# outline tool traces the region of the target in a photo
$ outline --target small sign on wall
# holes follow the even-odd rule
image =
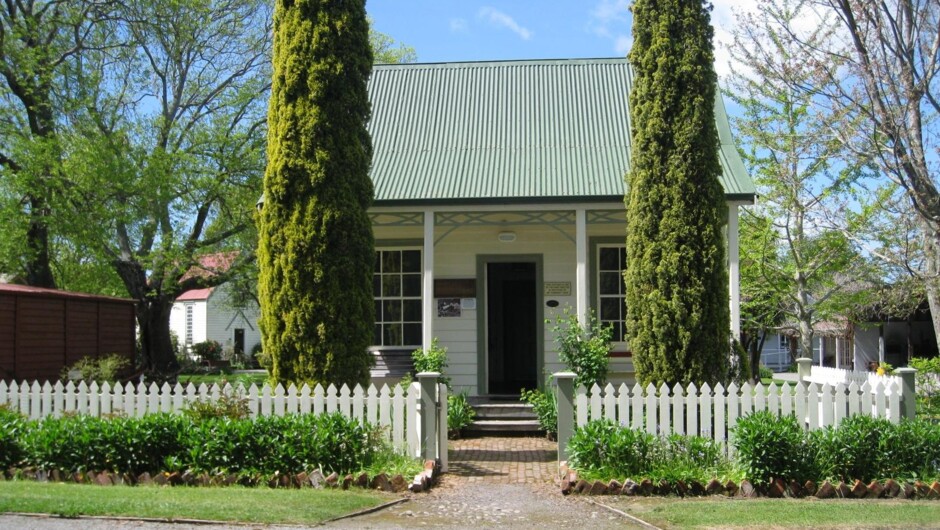
[[[438,317],[446,318],[447,317],[461,317],[461,300],[458,298],[437,298],[437,309]]]
[[[477,302],[476,298],[461,298],[461,310],[476,310],[477,306]]]
[[[544,296],[571,296],[571,282],[544,282]]]

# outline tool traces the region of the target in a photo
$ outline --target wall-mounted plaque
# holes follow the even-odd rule
[[[434,279],[434,298],[476,298],[476,279]]]
[[[437,301],[438,317],[461,317],[461,303],[459,298],[439,298]]]
[[[476,298],[461,298],[461,308],[464,310],[476,310],[477,306],[476,302]]]
[[[544,282],[544,296],[571,296],[571,282]]]

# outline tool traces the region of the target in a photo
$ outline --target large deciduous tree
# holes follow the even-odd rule
[[[66,196],[74,205],[68,238],[95,251],[98,257],[111,265],[131,297],[136,300],[144,367],[156,374],[172,374],[178,366],[170,341],[169,316],[175,297],[189,289],[215,286],[225,282],[249,256],[228,254],[208,261],[202,256],[233,248],[236,238],[253,224],[253,211],[264,168],[264,105],[269,86],[270,10],[262,0],[130,0],[114,12],[113,36],[120,44],[84,54],[75,82],[82,92],[83,104],[68,114],[71,130],[60,135],[65,157],[65,170],[74,184]]]
[[[804,59],[815,67],[828,83],[827,89],[819,94],[827,103],[866,125],[862,131],[847,130],[842,139],[848,147],[873,159],[885,175],[903,189],[912,207],[923,241],[924,269],[917,274],[924,284],[932,315],[934,328],[940,342],[940,189],[938,185],[938,151],[940,145],[940,3],[936,0],[888,0],[881,2],[854,0],[818,0],[815,5],[821,15],[837,23],[837,35],[825,46],[816,46],[796,34],[790,35],[791,41],[797,44]]]
[[[626,273],[627,327],[637,375],[642,382],[666,383],[715,382],[724,378],[730,350],[729,296],[723,228],[728,212],[719,178],[721,171],[718,157],[719,143],[715,121],[716,77],[713,64],[712,31],[708,9],[701,0],[637,0],[633,6],[634,43],[629,57],[636,73],[631,100],[632,167],[628,176],[627,217],[627,243],[628,265]]]
[[[52,204],[64,186],[61,164],[62,154],[58,134],[63,125],[62,111],[74,105],[73,93],[67,89],[80,55],[91,43],[96,24],[104,17],[108,2],[63,0],[5,2],[0,9],[0,152],[0,170],[4,232],[1,237],[0,271],[20,277],[29,285],[56,288],[50,251],[55,212]]]
[[[750,301],[778,300],[780,314],[775,325],[790,327],[799,339],[800,354],[812,357],[814,329],[818,322],[847,316],[860,294],[859,280],[867,279],[866,265],[842,230],[844,213],[851,207],[854,185],[862,175],[867,160],[846,149],[834,131],[849,131],[857,124],[844,110],[822,107],[816,99],[829,82],[818,78],[816,69],[789,39],[798,29],[811,6],[802,0],[760,1],[755,13],[739,16],[731,52],[735,67],[729,79],[729,94],[742,110],[733,121],[738,137],[747,148],[741,152],[758,188],[759,204],[750,211],[745,210],[742,231],[761,246],[742,258],[742,291],[748,291]],[[821,23],[802,33],[806,43],[822,47],[834,36],[833,24]],[[769,306],[757,313],[768,314]]]
[[[367,381],[372,357],[367,351],[373,328],[372,270],[374,259],[374,243],[367,211],[374,196],[369,172],[372,150],[366,124],[371,112],[365,85],[371,73],[373,56],[369,44],[364,1],[278,0],[275,5],[274,70],[268,117],[268,164],[264,180],[264,204],[259,217],[259,292],[264,351],[271,356],[271,378],[281,382],[358,383]]]

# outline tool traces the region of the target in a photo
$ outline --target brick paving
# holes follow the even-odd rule
[[[466,484],[501,484],[552,483],[557,475],[557,442],[548,441],[545,437],[522,437],[488,436],[449,441],[449,469],[445,480],[455,485]]]

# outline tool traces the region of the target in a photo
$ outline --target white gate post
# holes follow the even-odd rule
[[[914,419],[916,412],[915,374],[918,370],[908,367],[895,369],[895,373],[901,378],[901,417],[910,419]]]
[[[437,401],[437,387],[438,379],[442,375],[438,372],[422,372],[417,374],[420,390],[420,420],[421,430],[419,439],[422,457],[426,460],[436,460],[438,456],[438,440],[436,407]]]
[[[574,426],[574,380],[577,374],[570,372],[558,372],[552,375],[557,383],[557,421],[558,423],[557,428],[558,458],[559,462],[568,460],[567,444],[573,434]]]

